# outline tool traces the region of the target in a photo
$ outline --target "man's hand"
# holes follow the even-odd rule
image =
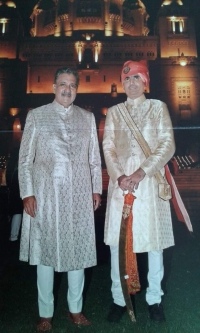
[[[118,179],[118,183],[119,187],[123,190],[121,191],[125,191],[128,190],[129,184],[130,180],[129,182],[128,176],[124,175],[123,175],[119,177]]]
[[[93,199],[94,211],[98,208],[100,207],[101,203],[101,198],[99,194],[97,193],[93,193]]]
[[[23,201],[24,211],[25,209],[26,213],[32,217],[35,217],[35,215],[37,208],[37,204],[35,196],[30,196],[23,199]]]
[[[139,169],[134,172],[134,173],[127,177],[128,179],[127,178],[128,185],[128,189],[130,192],[134,192],[134,190],[138,189],[138,188],[140,181],[142,181],[146,174],[145,173],[143,169],[139,168]]]

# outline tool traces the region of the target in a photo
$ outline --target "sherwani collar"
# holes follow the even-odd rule
[[[148,98],[147,100],[144,94],[139,97],[133,100],[134,99],[127,98],[127,100],[125,103],[125,105],[131,116],[134,120],[134,121],[140,129],[141,128],[143,123],[143,118],[144,120],[145,115],[149,109],[150,105],[150,101]]]
[[[64,113],[65,114],[69,112],[70,111],[72,111],[73,107],[73,103],[67,108],[66,109],[63,105],[59,104],[55,99],[52,103],[54,107],[54,109],[58,112]]]
[[[143,93],[141,96],[135,99],[134,100],[129,98],[128,96],[127,98],[126,105],[130,105],[130,106],[135,108],[142,104],[146,99],[145,95]]]

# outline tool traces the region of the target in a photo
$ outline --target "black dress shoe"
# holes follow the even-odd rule
[[[123,315],[126,311],[126,306],[120,306],[114,303],[113,303],[110,308],[110,310],[106,319],[107,319],[108,322],[115,323],[119,323]]]
[[[164,311],[163,307],[161,303],[160,304],[156,303],[157,304],[150,305],[148,308],[150,316],[150,319],[157,322],[161,322],[165,321],[165,318]]]

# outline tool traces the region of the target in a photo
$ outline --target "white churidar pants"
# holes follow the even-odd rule
[[[22,214],[14,214],[12,218],[11,225],[11,232],[9,240],[12,241],[16,241],[18,238],[20,227],[22,219]]]
[[[163,278],[164,273],[163,258],[163,250],[159,251],[152,251],[148,252],[148,287],[146,293],[146,300],[149,305],[152,305],[157,303],[161,304],[161,297],[163,294],[161,287],[161,282]],[[111,273],[112,285],[111,289],[114,303],[121,306],[125,306],[125,303],[121,286],[119,270],[119,248],[114,246],[110,246],[111,254]]]
[[[53,317],[54,307],[53,285],[54,283],[54,268],[49,266],[39,265],[37,267],[37,276],[38,296],[39,316],[44,318],[48,318]],[[70,271],[68,273],[68,289],[67,298],[69,310],[72,313],[78,313],[82,311],[82,296],[85,278],[84,273],[84,269],[80,269],[82,270]]]

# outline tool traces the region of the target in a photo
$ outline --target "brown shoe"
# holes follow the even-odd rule
[[[91,324],[92,323],[88,320],[86,318],[82,313],[73,313],[69,312],[68,315],[69,320],[73,323],[78,326],[90,326]]]
[[[51,322],[52,320],[51,316],[50,318],[45,318],[41,317],[37,326],[37,331],[41,332],[50,331],[52,328]]]

